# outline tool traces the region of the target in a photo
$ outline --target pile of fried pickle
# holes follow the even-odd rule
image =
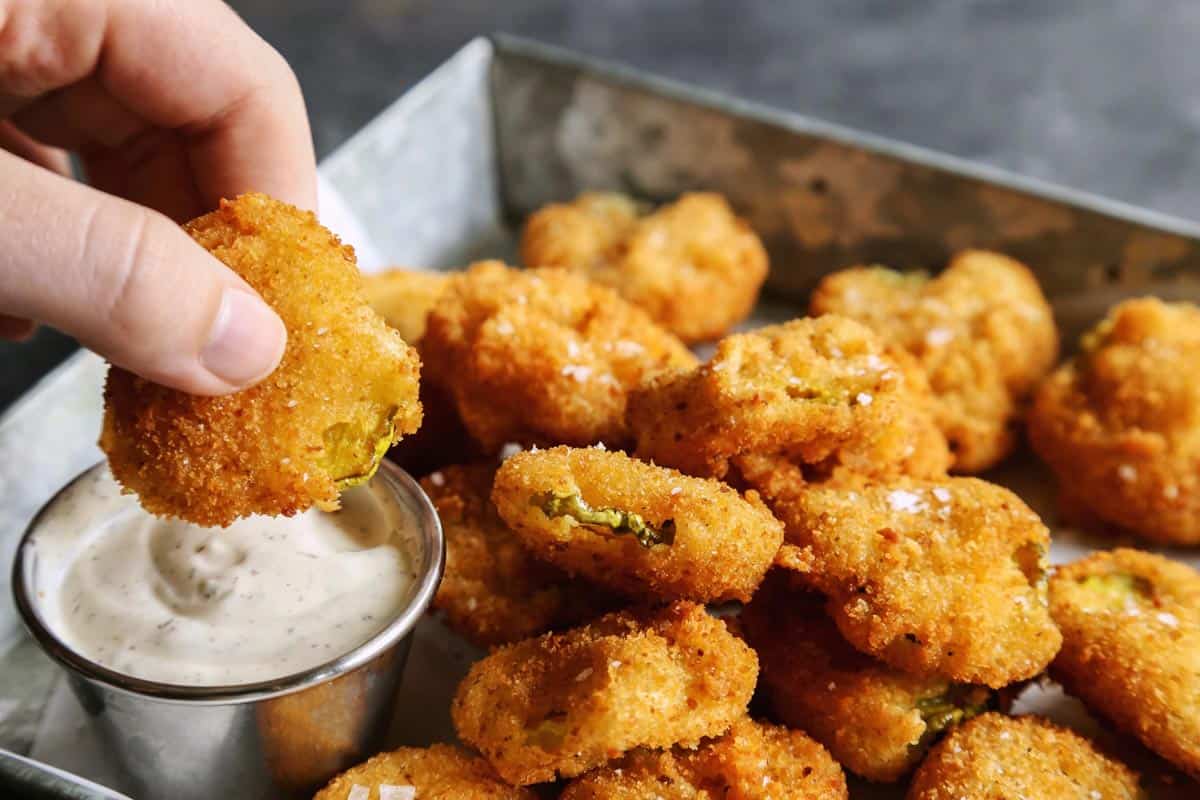
[[[264,385],[232,398],[186,398],[113,370],[104,439],[117,478],[157,511],[215,524],[264,508],[277,514],[335,502],[337,488],[370,474],[387,444],[396,460],[421,477],[445,527],[448,566],[434,606],[452,629],[491,652],[472,666],[451,704],[460,744],[398,749],[350,769],[318,793],[319,800],[560,797],[564,800],[847,798],[847,771],[869,782],[908,783],[908,798],[1143,798],[1150,782],[1122,762],[1144,746],[1174,766],[1174,780],[1200,779],[1200,573],[1153,552],[1118,548],[1049,568],[1050,530],[1016,493],[975,476],[1011,456],[1023,434],[1058,478],[1063,509],[1077,525],[1164,545],[1200,545],[1200,308],[1145,297],[1117,304],[1062,366],[1053,312],[1029,268],[997,252],[962,251],[937,275],[864,265],[828,274],[812,294],[808,317],[740,332],[769,270],[763,243],[720,195],[696,192],[655,210],[621,195],[592,193],[536,211],[523,230],[520,270],[492,260],[447,274],[398,269],[367,277],[342,308],[327,289],[297,299],[269,268],[271,250],[312,241],[313,287],[353,268],[353,257],[309,217],[257,195],[233,201],[189,230],[275,304],[295,308],[284,366]],[[1030,682],[1054,680],[1106,724],[1094,740],[1034,715],[1010,716],[1012,701]],[[239,404],[238,425],[275,425],[250,462],[235,460],[219,426],[230,408]],[[324,346],[343,354],[326,375],[305,354]],[[373,392],[342,394],[337,387],[368,368]],[[390,326],[353,308],[366,300]],[[188,445],[199,436],[212,463]]]

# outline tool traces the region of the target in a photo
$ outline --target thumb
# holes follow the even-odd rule
[[[0,307],[0,314],[43,322],[68,333],[111,362],[159,383],[195,394],[223,394],[253,385],[277,367],[286,343],[286,331],[280,319],[247,283],[199,246],[179,227],[159,213],[81,185],[0,151]]]

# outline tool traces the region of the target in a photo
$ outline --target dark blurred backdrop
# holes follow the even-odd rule
[[[783,0],[260,0],[233,0],[230,4],[293,63],[308,99],[318,154],[326,154],[471,37],[500,30],[545,40],[737,95],[893,137],[1194,219],[1200,184],[1200,7],[1194,0],[848,0],[824,3]],[[6,405],[73,348],[63,337],[43,332],[29,345],[0,345],[0,407]]]

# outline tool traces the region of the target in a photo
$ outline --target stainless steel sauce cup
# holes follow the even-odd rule
[[[417,522],[416,582],[409,602],[384,629],[354,650],[312,669],[268,681],[227,686],[196,687],[147,681],[112,671],[75,652],[54,634],[38,613],[36,575],[37,548],[33,537],[52,498],[25,531],[17,552],[12,583],[16,605],[27,629],[45,651],[65,669],[71,688],[132,782],[132,794],[141,800],[210,800],[215,797],[255,799],[306,797],[335,774],[378,750],[393,713],[396,693],[411,643],[411,631],[434,597],[444,566],[444,539],[436,511],[418,484],[405,472],[385,460],[373,481],[382,482]],[[77,477],[71,484],[107,467],[101,463]]]

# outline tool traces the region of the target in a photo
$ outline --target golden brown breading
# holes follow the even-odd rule
[[[729,733],[694,750],[637,750],[614,764],[596,769],[568,784],[559,800],[766,800],[844,800],[848,796],[845,777],[840,767],[822,746],[800,732],[743,718],[734,723]]]
[[[723,196],[713,193],[689,193],[653,212],[640,215],[638,205],[628,196],[609,193],[585,193],[570,203],[545,206],[530,217],[521,241],[522,260],[529,267],[555,267],[573,270],[614,289],[631,302],[647,311],[656,322],[688,342],[716,339],[750,314],[768,271],[768,258],[762,243],[746,223],[735,215]]]
[[[224,525],[249,514],[290,515],[311,507],[337,508],[339,490],[373,475],[389,444],[420,426],[418,387],[419,360],[415,352],[366,305],[352,251],[318,223],[313,215],[258,194],[247,194],[184,226],[192,237],[252,285],[279,314],[289,333],[281,365],[260,384],[227,397],[193,396],[146,381],[114,366],[110,369],[105,392],[106,412],[100,443],[121,486],[137,493],[143,506],[154,514],[180,517],[201,525]]]
[[[474,666],[458,688],[451,712],[459,737],[484,753],[500,775],[514,784],[551,781],[558,775],[571,778],[637,747],[695,747],[702,738],[722,735],[745,711],[757,678],[757,661],[753,652],[699,605],[680,601],[660,610],[610,614],[584,627],[500,648]]]
[[[1119,549],[1109,552],[1098,552],[1066,567],[1059,568],[1050,581],[1051,611],[1064,636],[1063,648],[1051,666],[1051,675],[1090,707],[1193,776],[1200,780],[1200,573],[1186,565],[1161,556],[1128,549]]]
[[[487,761],[461,748],[443,744],[436,744],[427,748],[404,747],[377,755],[339,775],[314,796],[314,800],[345,800],[356,797],[352,794],[356,786],[367,790],[366,800],[387,800],[393,794],[384,795],[385,787],[394,787],[402,793],[407,789],[415,790],[415,794],[396,794],[395,797],[431,798],[442,798],[458,800],[535,800],[536,796],[531,790],[507,785],[495,773]]]
[[[1035,513],[1010,491],[974,478],[948,478],[936,481],[903,479],[890,484],[847,488],[814,487],[775,509],[788,528],[779,560],[828,597],[828,611],[847,640],[857,648],[909,673],[942,675],[959,682],[980,683],[996,688],[1037,675],[1052,660],[1062,641],[1047,610],[1044,574],[1050,534]]]
[[[562,270],[512,270],[495,261],[479,263],[455,277],[429,316],[422,347],[431,380],[449,390],[470,433],[492,454],[505,443],[590,445],[599,441],[618,445],[626,436],[624,417],[628,392],[646,379],[663,370],[691,367],[696,359],[680,341],[612,291]]]
[[[615,601],[581,579],[571,579],[559,569],[541,561],[527,551],[497,513],[489,497],[496,468],[489,463],[448,467],[430,474],[420,483],[435,505],[442,522],[446,544],[446,567],[433,606],[444,612],[451,627],[476,644],[485,647],[513,642],[593,618],[615,607]]]
[[[965,798],[1021,798],[1028,800],[1144,800],[1146,796],[1139,786],[1139,776],[1123,764],[1100,753],[1089,740],[1072,731],[1035,716],[1008,717],[998,713],[987,713],[967,722],[950,733],[931,753],[915,774],[906,800],[961,800]]]
[[[365,296],[373,309],[410,344],[417,345],[424,334],[428,314],[446,289],[451,276],[445,272],[399,268],[392,268],[382,272],[363,274]]]
[[[699,475],[724,477],[732,457],[744,454],[783,454],[795,462],[818,464],[854,450],[858,465],[870,463],[872,454],[890,450],[885,463],[900,463],[920,445],[931,452],[920,457],[936,464],[946,447],[922,420],[925,412],[914,373],[893,358],[870,330],[851,320],[831,315],[818,319],[801,319],[722,339],[710,361],[688,372],[665,373],[631,396],[628,423],[637,442],[637,456]]]
[[[932,278],[923,273],[900,273],[881,267],[859,267],[827,275],[814,293],[809,310],[815,315],[834,313],[859,320],[878,333],[883,340],[911,351],[925,371],[937,401],[934,414],[955,456],[955,472],[980,472],[1009,454],[1016,440],[1012,430],[1023,400],[1054,363],[1058,352],[1058,336],[1050,307],[1031,271],[1019,262],[994,252],[970,250],[957,254],[941,274]]]
[[[1148,297],[1121,303],[1084,339],[1081,354],[1054,372],[1039,389],[1028,422],[1031,443],[1074,497],[1100,519],[1159,543],[1200,544],[1200,381],[1195,377],[1200,358],[1200,308],[1188,303],[1167,304]]]
[[[492,498],[500,515],[532,553],[568,571],[633,597],[666,600],[681,598],[704,602],[733,599],[748,600],[771,564],[783,539],[783,528],[752,491],[743,498],[737,491],[715,480],[690,477],[668,468],[647,464],[619,452],[559,447],[548,450],[526,451],[512,456],[498,469]]]
[[[777,571],[771,574],[738,618],[743,635],[760,658],[760,683],[776,716],[787,725],[803,729],[827,747],[840,764],[869,780],[888,782],[897,780],[914,768],[944,731],[994,706],[995,694],[983,686],[950,683],[946,678],[913,676],[894,669],[851,648],[824,612],[821,597],[790,587],[789,574]]]

